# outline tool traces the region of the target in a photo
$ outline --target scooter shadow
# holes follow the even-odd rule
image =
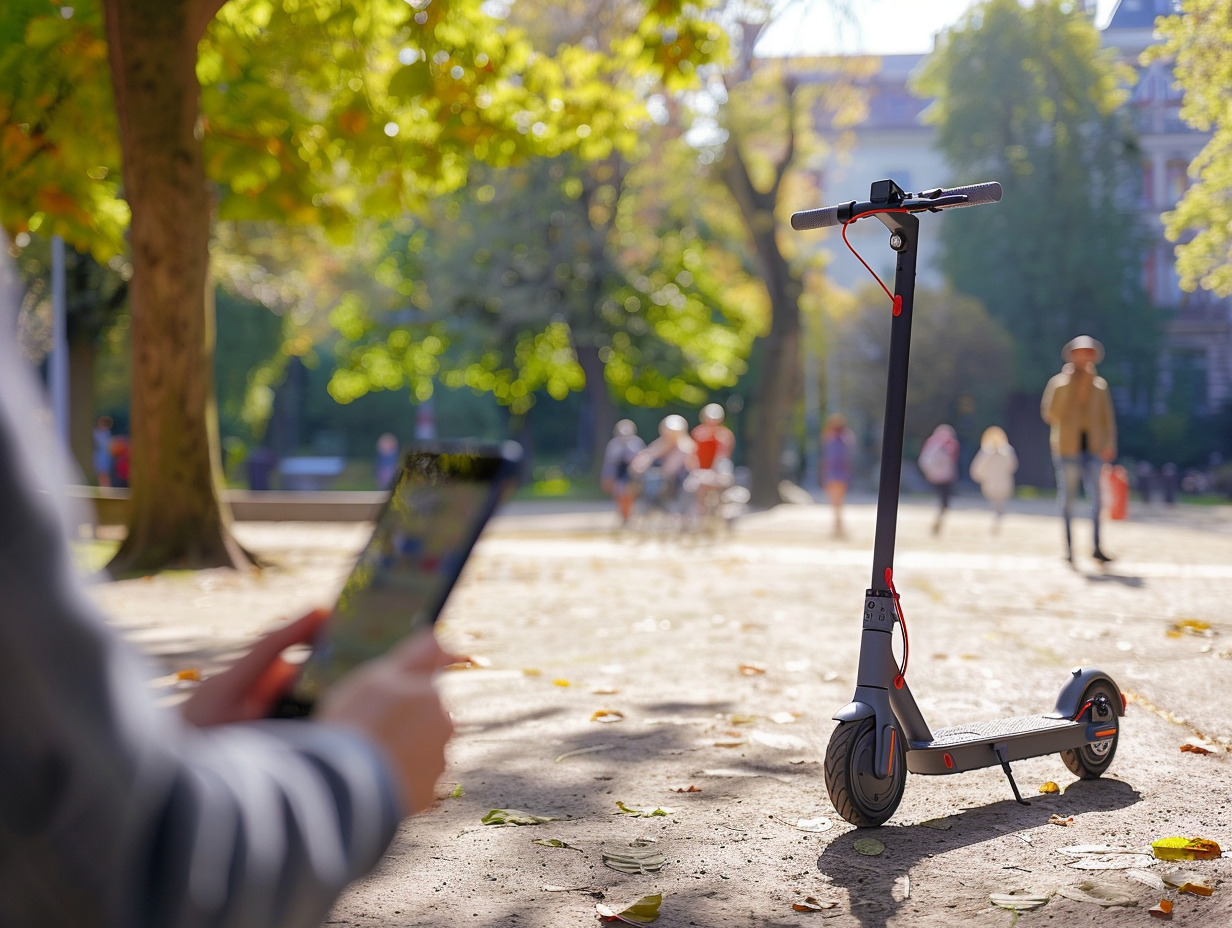
[[[1141,794],[1126,782],[1108,778],[1073,782],[1061,796],[1033,800],[1032,806],[1024,806],[1011,799],[961,811],[942,820],[949,826],[946,830],[920,824],[897,827],[890,825],[877,829],[855,829],[835,839],[823,851],[817,862],[819,872],[848,892],[852,920],[867,928],[886,928],[888,921],[896,916],[900,905],[893,897],[895,881],[922,860],[1041,825],[1041,809],[1067,817],[1089,811],[1111,811],[1131,806],[1141,800]],[[858,839],[876,836],[885,846],[885,851],[877,857],[862,856],[854,847]]]
[[[1144,578],[1134,575],[1117,574],[1105,571],[1085,573],[1085,579],[1092,583],[1117,583],[1130,588],[1141,588],[1145,586]]]

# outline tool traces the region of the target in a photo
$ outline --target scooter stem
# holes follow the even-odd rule
[[[914,214],[904,212],[880,212],[875,215],[891,232],[890,245],[897,255],[894,285],[896,312],[892,319],[877,508],[872,577],[870,587],[873,592],[889,593],[885,571],[893,566],[902,467],[912,316],[915,286],[919,221]]]

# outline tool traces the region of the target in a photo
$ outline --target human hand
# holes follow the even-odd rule
[[[436,781],[445,770],[445,748],[454,728],[434,686],[433,677],[441,668],[464,659],[443,650],[429,629],[412,636],[384,656],[371,660],[352,671],[325,693],[313,715],[317,721],[348,726],[360,730],[383,750],[400,793],[403,809],[414,815],[432,806]]]
[[[329,616],[328,610],[317,609],[262,636],[246,654],[224,671],[206,679],[182,705],[181,712],[185,720],[200,727],[264,718],[268,715],[275,702],[290,686],[300,669],[282,657],[282,652],[293,645],[310,643]]]

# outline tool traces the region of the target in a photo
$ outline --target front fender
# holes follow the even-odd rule
[[[841,722],[854,722],[865,718],[874,717],[876,713],[874,707],[865,702],[853,701],[843,707],[831,717],[835,720]]]
[[[1098,669],[1078,667],[1071,670],[1071,677],[1063,687],[1058,697],[1055,708],[1055,716],[1073,720],[1083,708],[1083,695],[1093,683],[1103,681],[1109,684],[1119,698],[1112,701],[1112,708],[1118,717],[1124,715],[1125,705],[1124,694],[1110,676]]]

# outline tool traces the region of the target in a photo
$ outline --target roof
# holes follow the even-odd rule
[[[1105,29],[1109,30],[1128,29],[1149,29],[1153,28],[1156,17],[1170,15],[1179,12],[1179,4],[1171,0],[1119,0],[1117,5]]]

